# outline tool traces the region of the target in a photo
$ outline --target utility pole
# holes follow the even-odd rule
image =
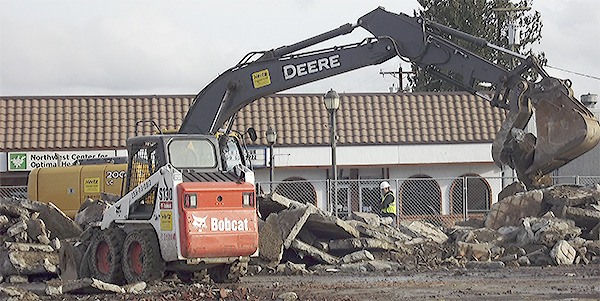
[[[398,71],[382,71],[381,69],[379,73],[383,76],[387,75],[391,75],[398,78],[398,88],[397,92],[404,91],[403,78],[404,75],[412,74],[416,74],[415,73],[414,71],[403,71],[401,64],[400,66],[399,64]]]
[[[508,17],[508,26],[507,30],[508,42],[509,49],[514,52],[517,52],[517,45],[520,45],[520,30],[519,25],[515,23],[516,12],[527,11],[531,9],[531,7],[517,7],[512,3],[510,3],[509,7],[499,7],[491,9],[499,15],[501,13],[506,13]],[[511,58],[509,62],[509,68],[512,70],[515,66],[514,62],[514,58]],[[500,26],[499,17],[497,17],[498,21],[498,29],[500,33]]]

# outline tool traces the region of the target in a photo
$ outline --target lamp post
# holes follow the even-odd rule
[[[329,113],[330,117],[330,138],[331,148],[332,168],[334,192],[334,206],[337,217],[337,191],[336,187],[337,181],[337,174],[336,151],[337,138],[336,129],[336,112],[340,106],[340,101],[338,93],[331,88],[325,95],[323,99],[325,106]]]
[[[271,183],[273,182],[274,172],[274,162],[273,145],[275,144],[277,136],[276,132],[275,132],[271,126],[270,125],[268,129],[266,132],[266,138],[269,145],[269,161],[270,171],[269,182]],[[272,188],[272,184],[270,184],[271,186]]]

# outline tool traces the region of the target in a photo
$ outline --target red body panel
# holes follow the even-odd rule
[[[254,194],[254,186],[248,183],[220,182],[186,182],[178,185],[178,192],[180,203],[179,207],[180,212],[181,246],[182,255],[187,258],[223,257],[240,256],[248,256],[254,253],[258,246],[258,230]],[[250,194],[251,201],[250,206],[242,206],[242,197],[244,193]],[[190,206],[189,195],[196,195],[196,207]]]

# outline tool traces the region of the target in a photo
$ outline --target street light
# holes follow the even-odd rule
[[[333,185],[333,189],[334,193],[333,198],[334,199],[333,204],[336,216],[338,215],[337,192],[337,174],[336,151],[336,144],[337,140],[336,129],[336,112],[340,106],[340,101],[338,93],[331,88],[325,95],[323,99],[325,106],[329,113],[330,117],[330,133],[331,153],[332,163]]]
[[[337,181],[337,175],[336,152],[336,143],[337,139],[336,134],[336,112],[340,106],[340,101],[338,93],[331,88],[325,95],[323,100],[326,108],[328,110],[330,117],[330,137],[332,161],[332,167],[333,179]]]
[[[268,129],[266,132],[266,139],[269,145],[269,154],[270,158],[269,159],[270,171],[269,182],[273,183],[274,169],[274,161],[273,146],[275,143],[277,138],[277,134],[276,133],[270,125]]]

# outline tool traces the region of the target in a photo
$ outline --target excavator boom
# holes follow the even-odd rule
[[[267,51],[250,53],[239,63],[219,76],[197,95],[180,129],[180,133],[194,133],[213,134],[229,121],[229,128],[236,113],[244,106],[261,97],[318,80],[370,65],[379,64],[397,56],[409,61],[434,75],[455,85],[459,88],[487,99],[492,105],[507,109],[507,116],[492,145],[492,157],[497,165],[507,165],[515,169],[520,180],[530,187],[547,186],[546,175],[594,147],[600,139],[600,124],[590,111],[572,96],[572,91],[565,82],[549,76],[533,57],[526,57],[490,43],[485,40],[422,18],[388,12],[382,8],[378,8],[359,18],[356,25],[347,24],[338,28],[297,43]],[[508,70],[456,44],[455,39],[465,40],[480,47],[489,47],[514,57],[519,63],[514,69]],[[374,35],[359,43],[304,53],[297,53],[302,49],[353,31],[357,27],[362,27]],[[493,98],[478,92],[477,85],[482,82],[491,83],[494,88]],[[533,116],[536,122],[537,136],[524,132]],[[535,80],[529,80],[523,75],[532,70],[541,75]]]

